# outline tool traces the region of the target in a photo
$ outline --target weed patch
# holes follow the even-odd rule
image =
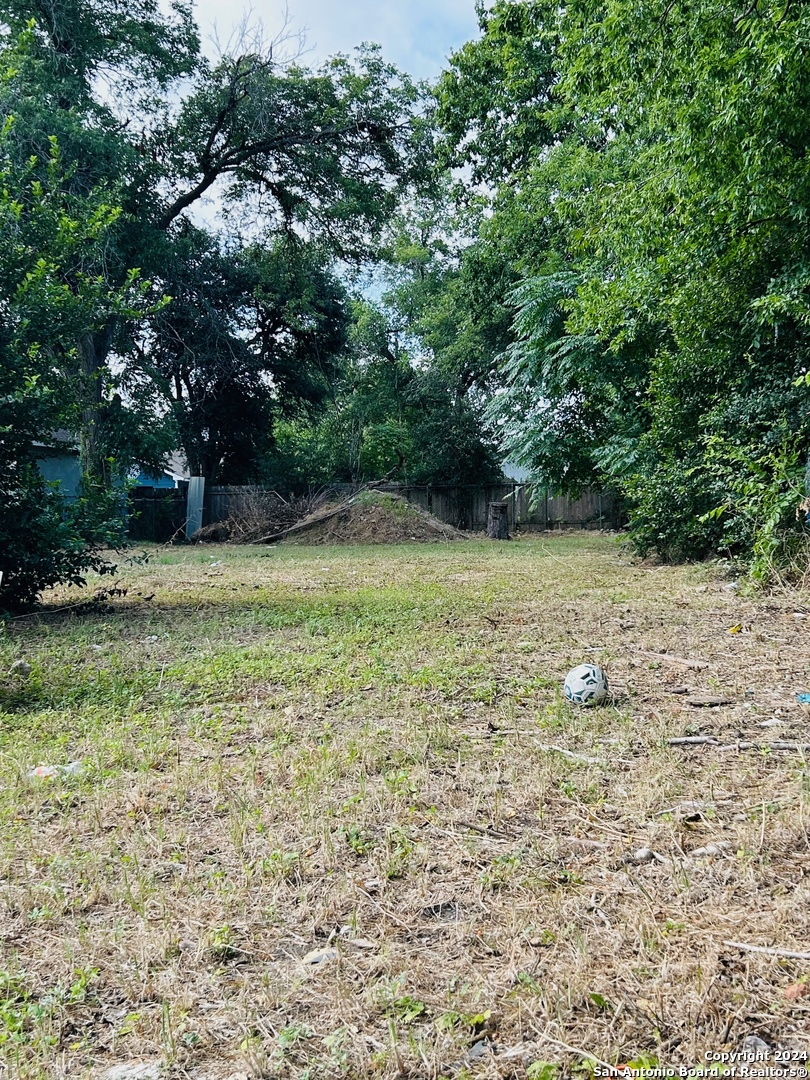
[[[122,569],[121,590],[100,610],[61,610],[84,595],[74,588],[55,591],[40,614],[5,624],[0,641],[0,1059],[10,1077],[99,1079],[116,1063],[140,1060],[194,1080],[271,1077],[585,1077],[598,1061],[691,1065],[754,1034],[772,1047],[804,1049],[806,961],[739,950],[729,940],[802,952],[808,940],[810,775],[801,752],[733,749],[737,741],[805,741],[807,717],[795,694],[806,689],[810,606],[801,590],[741,597],[706,567],[651,567],[630,561],[610,538],[573,534],[514,542],[363,547],[154,549]],[[609,672],[613,699],[605,708],[574,711],[559,692],[567,669],[582,661],[597,662]],[[78,761],[80,772],[32,777],[34,766]],[[670,747],[669,738],[709,734],[717,742]],[[709,696],[728,703],[702,709],[688,703]]]

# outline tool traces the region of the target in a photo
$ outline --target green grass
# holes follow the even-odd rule
[[[363,548],[154,548],[118,569],[126,595],[71,611],[105,582],[54,592],[39,615],[7,622],[0,639],[0,1059],[15,1078],[96,1077],[118,1062],[157,1062],[172,1075],[221,1080],[236,1074],[297,1077],[553,1075],[594,1058],[691,1063],[750,1032],[753,1014],[760,1037],[790,1042],[802,1024],[801,1001],[789,1004],[781,991],[802,974],[801,964],[727,951],[723,938],[798,946],[807,930],[807,891],[795,869],[807,858],[807,774],[800,755],[669,749],[665,739],[694,729],[747,738],[804,677],[807,631],[793,616],[797,595],[750,600],[725,592],[709,567],[664,568],[635,565],[617,540],[583,533],[498,544],[484,542]],[[613,705],[573,712],[560,697],[564,672],[585,658],[604,664],[615,688]],[[679,681],[732,695],[741,705],[699,714],[670,692]],[[83,762],[81,775],[45,780],[29,776],[34,765]],[[712,804],[692,823],[665,811],[686,798]],[[644,650],[707,660],[699,671],[648,658]],[[716,859],[692,858],[690,849],[718,840],[727,845]],[[466,1057],[482,1035],[503,1059]],[[785,736],[795,738],[803,715],[784,706]],[[662,858],[635,865],[627,857],[647,845]],[[323,964],[306,965],[301,958],[318,948],[331,950]],[[32,665],[28,677],[8,672],[18,657]],[[726,635],[739,622],[752,632]]]

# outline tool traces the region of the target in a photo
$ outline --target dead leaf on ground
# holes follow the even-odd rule
[[[806,982],[797,982],[786,987],[783,992],[784,999],[789,1002],[795,1002],[806,996],[810,995],[810,983]]]

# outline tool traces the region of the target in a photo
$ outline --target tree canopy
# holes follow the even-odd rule
[[[501,386],[490,407],[511,451],[545,480],[570,489],[587,482],[612,485],[626,496],[638,545],[671,557],[703,555],[712,550],[752,555],[761,573],[782,543],[798,538],[795,516],[809,436],[806,386],[796,384],[807,368],[807,291],[808,75],[803,53],[809,18],[806,7],[762,1],[746,7],[720,0],[686,4],[630,0],[575,0],[562,7],[507,2],[480,11],[482,38],[455,54],[438,90],[436,111],[452,161],[469,163],[488,190],[492,211],[478,234],[477,245],[497,244],[518,283],[507,295],[515,317],[499,362]],[[511,82],[511,109],[503,107],[509,57],[519,57],[523,78]],[[486,74],[497,59],[505,76],[492,86]],[[493,123],[498,137],[483,138]],[[533,63],[534,83],[524,70]]]
[[[810,75],[803,55],[810,17],[805,6],[766,0],[739,6],[728,0],[500,0],[478,7],[480,36],[456,51],[429,94],[368,45],[313,69],[255,31],[213,58],[203,54],[191,2],[149,0],[0,0],[0,105],[7,120],[0,152],[5,184],[2,282],[4,374],[4,484],[22,491],[32,437],[46,427],[68,426],[80,436],[86,492],[100,494],[134,463],[154,466],[169,448],[183,448],[192,467],[215,480],[305,486],[331,479],[373,479],[397,469],[403,479],[464,484],[495,479],[505,455],[529,467],[540,481],[570,493],[595,484],[623,495],[637,547],[672,559],[718,552],[742,558],[763,578],[804,541],[797,513],[810,441],[808,167]]]
[[[13,3],[0,4],[0,22],[7,24],[2,46],[9,74],[0,87],[3,109],[15,118],[7,153],[20,162],[38,158],[54,136],[70,169],[65,180],[70,191],[87,193],[105,185],[115,185],[123,214],[104,269],[110,284],[116,287],[136,265],[160,295],[198,270],[188,236],[190,227],[210,234],[202,244],[240,262],[239,249],[261,246],[276,250],[283,237],[318,245],[325,267],[338,258],[355,261],[368,253],[402,191],[422,169],[414,152],[423,140],[423,125],[415,113],[420,90],[385,61],[374,47],[359,49],[354,59],[337,57],[315,72],[284,58],[277,44],[249,36],[214,62],[203,56],[190,4],[177,2],[165,9],[154,0],[90,0],[82,4],[45,0],[34,8]],[[83,336],[78,359],[84,375],[98,380],[90,409],[100,410],[118,389],[113,371],[131,360],[126,327],[119,319]],[[208,194],[215,194],[228,217],[225,232],[203,227],[188,216]],[[101,473],[100,420],[88,411],[83,431],[85,467]],[[287,396],[297,393],[296,379],[289,376],[283,389]],[[184,256],[190,262],[185,271],[178,266]]]

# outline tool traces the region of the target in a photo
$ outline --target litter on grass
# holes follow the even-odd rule
[[[84,769],[83,761],[76,760],[64,765],[39,765],[30,771],[28,775],[34,777],[45,779],[68,776],[74,776],[79,775]]]

